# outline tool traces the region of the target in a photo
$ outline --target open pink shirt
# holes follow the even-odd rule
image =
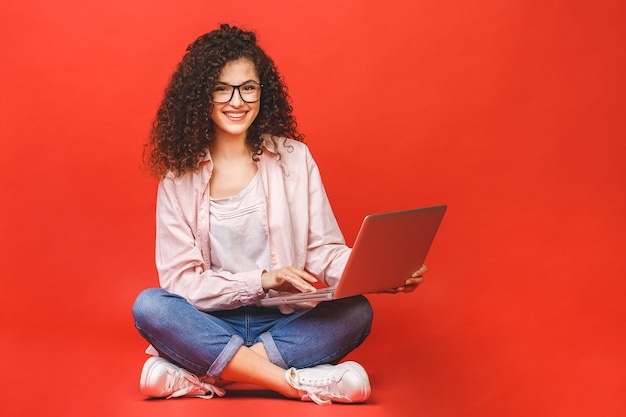
[[[272,269],[288,266],[307,270],[329,285],[337,284],[350,252],[340,230],[325,192],[318,168],[307,146],[300,142],[276,138],[277,150],[268,139],[258,164],[267,204],[267,214],[264,226],[269,237]],[[177,177],[170,173],[161,182],[158,188],[156,218],[156,264],[162,288],[184,297],[198,309],[204,311],[226,310],[256,303],[266,295],[261,286],[262,269],[240,273],[218,272],[210,271],[211,259],[209,239],[209,182],[213,166],[209,154],[202,164],[200,170]]]

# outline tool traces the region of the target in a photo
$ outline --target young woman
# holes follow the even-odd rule
[[[146,154],[148,165],[158,177],[156,261],[161,287],[142,291],[133,307],[136,328],[150,345],[140,380],[140,390],[149,397],[209,396],[225,394],[223,387],[234,381],[262,386],[286,396],[320,404],[363,402],[371,395],[367,372],[357,362],[339,362],[366,339],[371,327],[372,309],[366,298],[359,296],[311,305],[276,308],[260,308],[259,301],[280,292],[315,292],[315,282],[336,285],[350,253],[331,209],[317,167],[296,126],[286,89],[272,61],[257,44],[255,34],[225,24],[192,43],[171,79],[156,118]],[[410,292],[422,281],[423,266],[399,291]]]

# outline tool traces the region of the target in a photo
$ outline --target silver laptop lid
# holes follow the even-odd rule
[[[395,212],[370,215],[365,218],[354,243],[351,255],[335,292],[335,298],[345,297],[353,295],[379,292],[403,285],[406,279],[422,265],[431,246],[447,207],[446,205]]]

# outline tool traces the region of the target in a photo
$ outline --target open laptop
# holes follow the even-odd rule
[[[380,292],[404,285],[406,279],[423,264],[447,208],[446,205],[395,212],[369,215],[365,217],[342,275],[336,287],[323,288],[313,292],[287,294],[261,299],[261,306],[272,306],[305,302],[317,302],[341,298],[361,294]]]

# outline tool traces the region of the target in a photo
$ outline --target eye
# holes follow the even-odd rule
[[[259,85],[250,83],[251,84],[245,84],[240,88],[245,92],[253,92],[257,90]]]
[[[221,85],[219,84],[214,87],[214,92],[229,92],[231,87],[226,85]]]

